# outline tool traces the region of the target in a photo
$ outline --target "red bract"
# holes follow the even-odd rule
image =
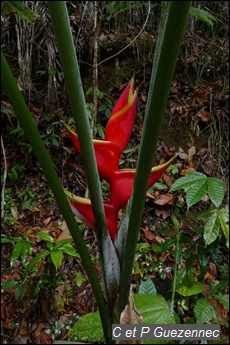
[[[94,149],[97,163],[97,165],[100,177],[105,180],[110,181],[111,178],[113,174],[118,168],[120,153],[120,148],[115,144],[111,142],[107,141],[97,140],[93,140]],[[66,124],[64,124],[73,143],[77,151],[81,154],[79,139],[76,133],[71,130]]]
[[[105,130],[105,140],[112,142],[116,144],[120,147],[120,154],[122,153],[126,146],[129,140],[133,127],[135,118],[137,99],[137,90],[134,91],[134,78],[132,78],[119,98],[115,105]]]
[[[90,200],[85,198],[79,197],[65,190],[66,195],[69,201],[69,202],[74,214],[88,226],[92,229],[96,231],[96,227],[92,208],[91,201]],[[109,203],[103,202],[104,207],[106,220],[106,224],[107,228],[109,231],[112,241],[116,240],[115,239],[115,236],[117,232],[117,213],[114,207],[114,206]]]
[[[106,225],[111,237],[114,242],[117,231],[117,217],[119,210],[125,207],[131,195],[133,187],[136,169],[119,169],[119,162],[120,156],[127,144],[129,140],[133,126],[135,117],[137,98],[137,93],[134,89],[134,78],[132,78],[119,98],[115,105],[105,130],[105,140],[93,140],[93,143],[98,170],[100,177],[108,181],[110,185],[110,202],[103,202],[106,219]],[[89,199],[81,198],[74,195],[66,191],[69,202],[76,216],[84,222],[95,231],[96,227],[91,202]],[[162,175],[169,166],[176,156],[175,156],[167,162],[152,168],[148,184],[149,189]],[[73,143],[77,151],[81,154],[81,150],[78,137],[66,124],[64,124]]]
[[[99,173],[100,177],[110,182],[112,174],[118,169],[120,156],[127,144],[129,140],[132,130],[135,118],[137,98],[137,93],[134,89],[134,78],[132,78],[117,101],[112,112],[105,131],[105,140],[93,140],[94,149]],[[78,135],[74,132],[65,124],[64,124],[73,143],[77,151],[81,154],[81,150]]]
[[[111,181],[110,186],[110,202],[116,209],[118,213],[120,209],[125,207],[131,195],[133,187],[136,170],[134,169],[122,169],[115,172]],[[175,158],[175,156],[165,163],[152,168],[151,171],[148,183],[148,189],[155,183],[156,183],[170,165]]]

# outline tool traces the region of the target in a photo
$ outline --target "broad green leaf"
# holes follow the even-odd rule
[[[52,252],[51,250],[50,256],[51,254],[51,258],[53,263],[57,270],[60,266],[61,266],[63,258],[63,252],[60,250],[53,250]]]
[[[224,197],[224,182],[221,180],[217,178],[212,177],[208,177],[207,181],[208,187],[208,193],[211,200],[217,208],[218,207],[221,205]]]
[[[63,252],[67,254],[75,257],[80,258],[80,256],[78,252],[71,246],[67,246],[67,245],[63,247],[62,250]]]
[[[199,299],[194,308],[194,314],[196,318],[197,323],[202,324],[209,324],[212,319],[214,311],[213,307],[207,298],[203,298]]]
[[[215,297],[218,301],[222,303],[225,308],[229,311],[229,295],[227,294],[219,295],[220,294],[212,296]]]
[[[204,267],[207,266],[208,262],[208,258],[207,251],[204,247],[203,245],[199,245],[197,251],[197,258],[200,265]]]
[[[195,280],[192,276],[186,276],[183,280],[181,286],[175,290],[183,296],[186,297],[198,294],[204,291],[204,288],[202,284],[196,281]]]
[[[164,252],[173,246],[176,242],[176,237],[172,237],[174,238],[169,238],[166,240],[165,241],[161,246],[161,252]]]
[[[157,293],[155,286],[152,280],[148,277],[144,278],[146,279],[143,279],[140,285],[139,290],[139,294],[145,294],[156,295]]]
[[[174,182],[169,191],[169,192],[190,187],[195,183],[198,183],[196,182],[200,181],[200,183],[205,182],[207,178],[205,174],[198,172],[189,172],[191,173],[187,173],[186,176],[180,178]]]
[[[31,270],[36,264],[38,262],[43,258],[50,254],[50,251],[49,250],[45,250],[35,256],[29,263],[26,267],[25,272],[25,274]]]
[[[197,19],[207,23],[208,24],[212,26],[213,26],[213,22],[217,21],[216,20],[216,18],[209,12],[205,10],[198,8],[190,7],[189,12],[192,15]]]
[[[229,220],[229,218],[226,219],[226,215],[228,214],[228,211],[224,209],[220,209],[219,211],[218,209],[218,214],[221,227],[222,230],[226,239],[226,245],[229,249],[229,225],[227,223]]]
[[[14,264],[19,257],[22,251],[23,244],[22,241],[20,241],[15,244],[11,255],[10,265],[12,268]]]
[[[135,306],[138,311],[142,316],[143,320],[143,324],[175,324],[175,318],[171,315],[168,304],[164,298],[160,295],[133,294]],[[86,314],[80,318],[70,331],[70,335],[71,339],[92,343],[96,342],[100,343],[104,342],[104,336],[103,334],[99,312]],[[159,343],[159,341],[148,341],[147,344],[154,343]]]
[[[191,186],[187,192],[186,196],[186,200],[188,209],[193,205],[200,201],[205,194],[207,186],[206,183],[207,179],[203,179],[205,180],[200,180],[195,183]]]
[[[25,294],[26,290],[25,284],[18,284],[15,289],[14,294],[15,298],[17,301],[23,298]]]
[[[39,232],[38,232],[37,236],[41,239],[42,239],[51,243],[55,242],[54,241],[53,237],[46,233],[47,232],[41,231]]]
[[[220,281],[216,280],[212,282],[211,281],[209,295],[212,296],[215,294],[216,294],[222,291],[227,287],[228,283],[228,279],[226,278],[225,278]]]
[[[211,210],[206,210],[208,211],[203,212],[196,217],[196,220],[206,219],[210,217],[212,214],[216,212],[216,210],[210,209]]]
[[[210,217],[207,221],[204,227],[204,236],[205,244],[208,245],[215,241],[219,234],[220,224],[220,222],[218,214],[218,210],[215,210],[215,211]]]
[[[185,269],[187,268],[182,268],[177,271],[176,282],[176,288],[179,288],[181,286],[182,282],[186,275],[187,270]]]
[[[7,14],[12,12],[16,13],[19,17],[21,19],[30,23],[31,23],[37,20],[38,19],[40,19],[40,16],[31,10],[20,1],[7,1],[4,7],[4,13]]]
[[[29,256],[32,252],[32,250],[33,248],[31,244],[27,242],[22,242],[22,249],[21,256],[23,265],[25,264],[28,254]]]
[[[55,243],[55,249],[57,249],[62,250],[65,246],[70,244],[72,246],[71,244],[73,240],[72,238],[68,238],[70,239],[66,239],[58,241]]]
[[[7,290],[11,289],[15,287],[19,284],[18,281],[14,280],[10,280],[8,281],[1,287],[3,290]]]

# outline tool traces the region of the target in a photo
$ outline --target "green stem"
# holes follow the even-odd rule
[[[174,306],[175,296],[176,288],[177,272],[177,268],[180,249],[179,245],[180,241],[181,233],[180,231],[176,236],[176,247],[175,254],[174,271],[173,275],[172,292],[171,303],[170,310],[173,315],[174,312]]]
[[[101,317],[106,340],[109,344],[111,340],[110,328],[111,330],[111,322],[109,318],[107,309],[98,278],[86,246],[71,209],[64,193],[63,189],[53,165],[51,160],[43,143],[34,121],[30,114],[29,110],[21,93],[19,90],[8,64],[3,53],[1,53],[1,74],[2,84],[5,91],[24,130],[28,137],[35,154],[43,170],[45,176],[59,206],[76,245],[76,247],[80,255],[93,290],[95,295]]]
[[[120,284],[119,309],[121,313],[127,303],[131,278],[134,258],[142,216],[146,195],[148,180],[150,173],[154,156],[156,151],[158,138],[170,88],[185,25],[190,5],[190,1],[172,1],[162,3],[163,8],[162,16],[155,54],[146,110],[143,131],[137,163],[137,172],[135,177],[133,194],[130,201],[131,203],[128,212],[130,211],[127,237],[125,245]]]

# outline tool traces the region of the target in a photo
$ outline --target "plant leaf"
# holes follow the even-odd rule
[[[40,16],[34,12],[26,6],[19,1],[7,1],[4,8],[4,13],[7,14],[11,12],[12,12],[16,13],[19,17],[21,19],[30,23],[31,23],[37,20],[38,19],[40,19]]]
[[[199,181],[203,181],[207,179],[206,175],[202,173],[198,172],[190,172],[186,174],[186,176],[180,178],[173,183],[169,191],[169,192],[174,191],[180,189],[184,189],[188,187],[192,187],[190,186]]]
[[[204,236],[205,244],[208,245],[209,245],[215,241],[219,234],[220,224],[220,222],[218,214],[218,210],[215,210],[207,221],[204,228]]]
[[[221,227],[222,230],[226,239],[226,245],[229,249],[229,227],[227,223],[229,219],[230,218],[226,218],[227,214],[228,216],[228,211],[225,209],[220,209],[219,211],[218,209],[218,214]]]
[[[193,295],[196,295],[202,292],[203,292],[204,288],[202,284],[194,280],[193,276],[186,276],[183,280],[181,286],[175,290],[183,296],[186,297]]]
[[[11,255],[10,265],[12,268],[14,264],[19,257],[22,251],[22,245],[23,247],[22,241],[20,241],[15,244]]]
[[[15,289],[14,294],[15,298],[17,301],[23,298],[25,294],[26,290],[25,284],[18,284]]]
[[[50,251],[49,250],[45,250],[35,256],[29,263],[26,267],[25,272],[25,274],[33,268],[33,266],[43,258],[50,254]]]
[[[39,238],[44,240],[45,241],[49,241],[47,242],[53,243],[54,241],[53,237],[46,233],[47,232],[41,231],[37,233],[37,235]]]
[[[192,15],[197,19],[207,23],[208,24],[212,26],[213,26],[213,22],[216,21],[216,18],[209,12],[205,10],[198,8],[190,7],[189,12]]]
[[[220,295],[218,294],[219,295],[214,295],[214,296],[218,301],[222,303],[225,308],[229,311],[229,295],[227,294]]]
[[[195,184],[194,183],[188,191],[186,195],[186,200],[188,209],[193,205],[200,201],[204,195],[206,191],[206,183],[207,179],[197,181]]]
[[[56,269],[57,269],[61,266],[63,258],[63,254],[62,250],[52,250],[54,251],[50,251],[52,252],[50,253],[52,261]]]
[[[197,323],[201,324],[208,323],[212,320],[213,313],[214,311],[213,307],[207,298],[202,298],[200,299],[199,299],[194,308],[194,312],[196,319]]]
[[[3,290],[7,290],[11,289],[15,287],[19,284],[18,281],[14,280],[10,280],[8,281],[1,287]]]
[[[139,290],[139,294],[143,294],[156,295],[157,293],[155,286],[152,280],[148,277],[144,278],[146,279],[143,279],[140,285]]]
[[[224,182],[221,180],[217,178],[213,177],[209,177],[207,180],[208,188],[208,193],[211,200],[214,204],[218,208],[221,204],[223,200],[224,196],[224,190],[223,185],[224,187]]]

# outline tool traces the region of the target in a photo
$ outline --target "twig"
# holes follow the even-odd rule
[[[1,135],[1,146],[3,155],[4,165],[3,179],[1,195],[2,202],[1,205],[1,217],[3,220],[4,214],[4,199],[5,189],[7,174],[7,164],[5,151],[4,144],[2,137]]]

